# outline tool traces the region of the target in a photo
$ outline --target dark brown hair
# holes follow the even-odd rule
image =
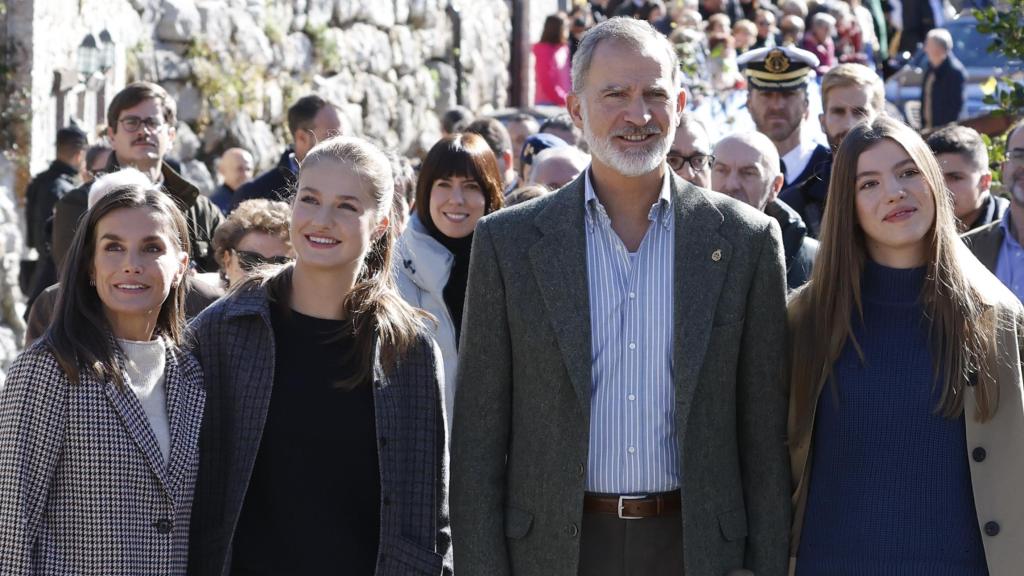
[[[107,125],[116,133],[118,129],[121,112],[137,105],[146,100],[155,99],[159,101],[165,123],[172,127],[176,125],[176,101],[160,86],[150,82],[134,82],[127,86],[115,95],[108,108],[107,117]]]
[[[964,386],[976,381],[977,419],[984,422],[995,413],[997,398],[994,381],[985,371],[984,357],[996,330],[991,311],[959,262],[958,251],[963,249],[957,233],[952,206],[939,166],[922,138],[907,126],[883,115],[871,122],[858,124],[849,132],[835,155],[819,247],[811,279],[789,302],[789,320],[791,339],[789,364],[796,429],[805,434],[810,426],[814,400],[832,375],[833,366],[849,340],[863,361],[863,353],[853,333],[855,317],[863,318],[861,274],[868,256],[865,234],[856,217],[856,178],[858,160],[862,153],[883,140],[890,140],[902,146],[919,169],[931,192],[935,207],[935,219],[925,239],[928,244],[926,262],[927,270],[921,298],[928,324],[936,379],[943,378],[941,396],[935,411],[948,418],[957,418],[963,411]]]
[[[485,215],[502,207],[504,198],[502,180],[495,156],[483,138],[477,134],[465,133],[450,135],[442,138],[431,148],[422,164],[417,184],[415,208],[418,217],[428,230],[437,230],[430,214],[430,195],[435,181],[453,176],[475,180],[480,186],[485,198]]]
[[[43,338],[71,383],[78,383],[83,370],[101,380],[109,378],[119,385],[124,385],[123,373],[119,366],[117,349],[96,288],[90,284],[96,245],[95,232],[98,224],[105,216],[119,209],[148,208],[158,212],[164,220],[170,239],[178,242],[177,249],[186,254],[190,253],[188,230],[183,214],[168,196],[155,188],[143,188],[137,185],[126,185],[114,189],[100,199],[87,211],[74,236],[60,276],[60,287],[53,314],[53,321]],[[155,332],[166,338],[175,346],[181,346],[185,330],[184,305],[186,289],[182,280],[173,285],[158,314]]]
[[[396,236],[389,225],[388,230],[373,241],[360,267],[355,284],[344,300],[343,311],[347,331],[351,331],[355,343],[350,352],[355,355],[358,368],[350,378],[337,384],[349,389],[372,380],[376,349],[379,344],[381,366],[386,370],[391,369],[407,352],[422,332],[427,315],[409,305],[398,292],[391,261]],[[375,203],[374,209],[379,218],[391,215],[393,206],[394,182],[389,160],[385,154],[370,143],[355,137],[335,136],[316,145],[303,160],[298,177],[301,181],[302,172],[320,164],[333,164],[352,170],[363,182]],[[267,267],[256,272],[253,281],[265,283],[272,300],[278,303],[287,302],[291,288],[294,264],[281,267]]]
[[[566,30],[567,24],[565,15],[562,13],[557,13],[548,16],[544,22],[540,39],[540,43],[560,45],[566,43]]]

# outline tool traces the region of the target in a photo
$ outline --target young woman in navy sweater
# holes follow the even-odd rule
[[[835,156],[818,258],[809,284],[795,294],[789,305],[791,402],[789,436],[794,487],[793,569],[797,575],[995,575],[1016,573],[1024,563],[1024,500],[1018,487],[1024,483],[1024,410],[1021,403],[1020,351],[1024,314],[1018,301],[965,249],[957,235],[950,197],[938,165],[919,135],[901,123],[884,117],[852,129]]]

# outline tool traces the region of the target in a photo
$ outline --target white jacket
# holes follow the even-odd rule
[[[425,310],[436,318],[436,325],[428,321],[428,328],[441,350],[444,368],[444,397],[449,433],[453,422],[457,358],[456,336],[452,319],[443,297],[443,291],[448,281],[454,259],[452,253],[429,234],[417,216],[413,213],[405,230],[398,241],[395,257],[396,280],[402,297],[412,306]]]

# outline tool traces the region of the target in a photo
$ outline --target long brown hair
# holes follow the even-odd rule
[[[358,368],[350,378],[338,383],[339,387],[349,389],[372,380],[375,361],[375,349],[379,346],[381,366],[386,370],[392,369],[423,333],[425,314],[409,305],[400,295],[392,271],[391,260],[397,233],[389,222],[388,230],[373,241],[360,267],[355,284],[342,303],[345,329],[355,340],[350,353],[354,355]],[[386,155],[372,144],[354,137],[336,136],[320,142],[303,159],[299,175],[313,166],[330,162],[350,169],[365,183],[374,202],[378,218],[392,217],[394,184],[390,163]],[[271,299],[279,303],[286,302],[291,289],[294,264],[266,268],[253,281],[265,283]]]
[[[78,383],[83,370],[102,380],[110,377],[117,385],[124,385],[123,373],[119,366],[116,345],[111,336],[111,329],[96,288],[90,284],[96,246],[95,230],[100,220],[115,210],[129,208],[148,208],[160,213],[165,220],[169,238],[178,242],[177,249],[186,254],[190,254],[190,244],[186,222],[180,210],[166,194],[154,188],[144,188],[138,185],[125,185],[113,189],[99,200],[86,213],[76,231],[60,276],[60,287],[53,314],[53,321],[43,338],[71,383]],[[186,289],[184,280],[173,285],[158,314],[155,331],[177,346],[181,345],[185,331],[184,305]]]
[[[818,254],[809,283],[793,296],[789,306],[791,342],[789,366],[797,430],[806,433],[810,424],[814,403],[826,381],[831,378],[833,366],[849,339],[863,361],[863,353],[852,331],[853,314],[863,318],[861,291],[861,274],[868,257],[864,232],[856,218],[856,172],[859,155],[886,138],[902,146],[921,172],[934,200],[936,217],[927,235],[926,279],[920,296],[927,320],[935,375],[943,378],[941,396],[935,411],[947,418],[957,418],[963,411],[965,386],[976,382],[977,417],[981,422],[991,417],[996,408],[997,397],[992,379],[985,373],[984,357],[994,334],[994,322],[982,296],[962,269],[958,256],[960,244],[952,208],[951,195],[945,187],[940,167],[919,135],[902,123],[881,115],[872,122],[859,124],[850,131],[835,155]]]

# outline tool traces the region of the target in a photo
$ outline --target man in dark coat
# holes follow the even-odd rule
[[[928,32],[924,47],[928,60],[928,65],[924,75],[921,93],[922,101],[922,128],[928,130],[955,122],[959,119],[964,103],[964,88],[967,74],[965,68],[952,52],[953,44],[951,34],[946,29],[934,29]]]
[[[758,132],[731,134],[720,140],[714,148],[715,165],[712,171],[711,184],[712,189],[725,194],[765,212],[779,223],[782,234],[786,265],[788,290],[793,290],[801,286],[809,280],[819,242],[807,235],[807,229],[798,213],[776,197],[783,185],[783,178],[779,170],[779,158],[774,144],[764,135]]]
[[[990,192],[992,177],[989,167],[989,157],[987,147],[977,130],[964,126],[952,125],[930,134],[927,141],[942,170],[946,185],[953,197],[954,214],[957,218],[958,230],[963,233],[988,225],[1001,219],[1009,206],[1009,201]]]
[[[175,137],[176,103],[161,86],[147,82],[137,82],[128,85],[114,97],[108,109],[108,137],[113,147],[105,172],[111,172],[130,166],[140,170],[172,198],[183,212],[188,226],[191,246],[190,257],[197,269],[206,273],[219,269],[213,254],[212,239],[214,230],[223,218],[220,210],[163,160]],[[53,234],[53,255],[58,270],[69,248],[80,218],[87,211],[88,197],[92,182],[67,193],[57,204],[54,217]]]
[[[209,198],[226,216],[230,212],[235,191],[248,182],[252,180],[254,167],[253,157],[248,151],[242,148],[235,147],[227,150],[221,155],[217,165],[217,170],[221,177],[222,183]]]
[[[54,207],[58,201],[77,186],[79,174],[84,165],[85,156],[88,143],[86,134],[74,125],[58,129],[56,143],[57,157],[46,170],[36,176],[30,183],[26,191],[27,245],[37,250],[38,258],[27,292],[29,297],[29,306],[42,290],[56,281],[56,270],[50,254],[51,246],[48,222],[53,215]]]
[[[284,151],[276,166],[236,190],[232,202],[232,209],[243,201],[256,198],[287,201],[291,198],[299,165],[306,155],[317,143],[339,133],[341,126],[340,119],[334,106],[318,95],[307,95],[295,102],[288,110],[288,125],[294,145]]]

